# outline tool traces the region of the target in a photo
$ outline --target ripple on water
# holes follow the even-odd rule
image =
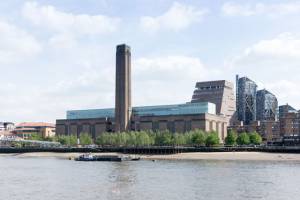
[[[162,199],[182,200],[199,199],[235,200],[246,199],[281,199],[298,200],[300,191],[300,168],[300,162],[248,161],[166,161],[150,162],[152,161],[129,162],[116,163],[112,162],[78,162],[53,158],[21,158],[10,156],[0,157],[0,175],[1,179],[0,190],[1,199],[20,200],[28,199],[33,200],[54,200],[58,199],[71,200],[129,199],[136,200],[145,199],[149,200],[153,199],[157,200]]]

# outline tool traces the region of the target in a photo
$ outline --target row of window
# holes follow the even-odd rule
[[[199,87],[196,89],[201,90],[207,90],[218,89],[222,89],[225,87],[223,86],[207,86],[205,87]]]

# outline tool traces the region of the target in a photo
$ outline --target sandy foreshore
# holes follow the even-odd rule
[[[168,155],[158,155],[148,156],[147,159],[170,160],[233,160],[231,161],[238,160],[250,160],[256,161],[254,160],[263,161],[288,161],[286,160],[295,161],[300,161],[300,154],[286,154],[274,153],[252,152],[214,152],[206,153],[201,152],[197,153],[187,153]]]
[[[141,159],[148,160],[230,160],[245,160],[272,161],[300,161],[300,154],[288,154],[274,153],[252,152],[216,152],[206,153],[200,152],[198,153],[186,153],[166,155],[135,155],[141,157]],[[0,154],[0,156],[12,156],[22,158],[26,158],[33,157],[37,158],[42,157],[51,157],[63,159],[68,159],[77,157],[83,153],[61,153],[43,152],[41,153],[32,153],[10,154]],[[124,154],[112,153],[95,153],[92,155],[122,155]]]

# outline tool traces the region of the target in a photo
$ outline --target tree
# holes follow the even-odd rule
[[[252,132],[254,133],[249,134],[250,143],[253,144],[258,145],[262,143],[262,137],[256,132]]]
[[[225,144],[228,145],[235,145],[236,143],[237,138],[237,134],[233,131],[230,131],[225,139]]]
[[[80,136],[80,144],[83,145],[89,145],[93,143],[92,138],[88,133],[81,133]]]
[[[143,131],[139,131],[141,132],[137,132],[136,135],[136,145],[139,146],[146,146],[150,145],[151,141],[150,140],[149,134],[148,136],[147,132]]]
[[[128,139],[127,144],[130,146],[136,146],[137,145],[136,136],[137,138],[136,132],[132,131],[128,133]]]
[[[250,144],[250,139],[248,134],[244,132],[245,133],[241,133],[237,138],[237,144],[242,145],[246,145]]]
[[[69,135],[71,136],[67,136],[68,144],[71,146],[76,146],[77,144],[77,137],[74,135]]]
[[[184,133],[185,140],[185,144],[188,145],[194,145],[193,138],[194,131],[191,131]]]
[[[112,143],[115,145],[120,146],[125,146],[127,144],[128,138],[127,134],[126,132],[122,132],[120,133],[115,133],[112,135],[110,135],[112,139]]]
[[[196,130],[192,132],[192,138],[191,138],[193,145],[203,145],[205,144],[206,138],[204,132],[202,130],[196,129]]]
[[[186,143],[186,138],[184,134],[175,133],[173,136],[173,144],[176,145],[185,145]]]
[[[43,136],[42,138],[41,134],[37,133],[34,133],[30,134],[31,135],[27,138],[30,140],[35,140],[42,141],[43,140]]]
[[[149,130],[146,132],[149,137],[149,145],[155,145],[155,133],[151,130]]]
[[[155,144],[158,145],[166,146],[167,145],[172,145],[173,143],[173,138],[171,133],[167,130],[160,132],[158,131],[155,136]]]
[[[98,145],[109,145],[110,143],[110,134],[106,132],[103,133],[97,137],[95,143]]]
[[[206,146],[214,146],[219,145],[220,141],[219,140],[218,134],[214,132],[213,132],[211,133],[207,136],[207,137],[205,141]]]
[[[77,145],[77,137],[73,135],[68,136],[62,135],[58,135],[60,136],[56,136],[54,140],[62,144],[63,145],[68,145],[73,146]]]

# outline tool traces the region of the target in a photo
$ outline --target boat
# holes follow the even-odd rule
[[[123,156],[117,155],[93,155],[90,153],[81,155],[77,158],[75,158],[75,161],[109,161],[114,162],[131,161],[136,161],[140,160],[140,157]]]

